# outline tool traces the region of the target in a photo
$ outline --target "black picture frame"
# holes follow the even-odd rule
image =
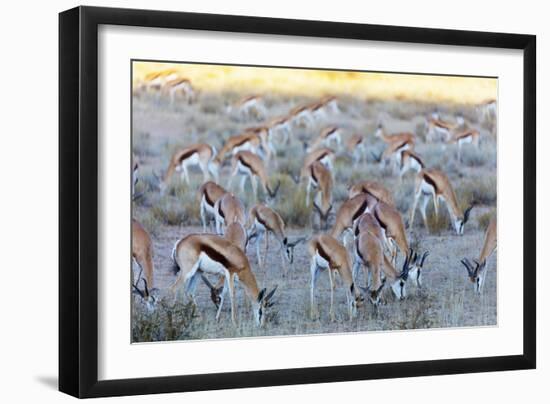
[[[373,25],[175,12],[87,7],[78,7],[59,14],[59,180],[59,390],[80,398],[299,384],[510,370],[536,368],[536,91],[536,36],[526,35]],[[98,287],[97,283],[98,245],[98,28],[101,24],[284,35],[465,46],[518,49],[523,51],[524,68],[523,109],[524,168],[523,291],[523,355],[474,358],[291,369],[98,381]]]

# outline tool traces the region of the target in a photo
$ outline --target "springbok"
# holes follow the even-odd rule
[[[319,135],[306,150],[309,153],[318,148],[322,146],[330,146],[331,143],[335,142],[338,147],[340,147],[342,143],[341,136],[341,131],[339,127],[334,126],[330,126],[323,129]]]
[[[204,181],[208,181],[211,173],[214,178],[217,182],[218,176],[218,169],[219,165],[215,162],[214,156],[216,155],[216,151],[214,147],[203,143],[192,145],[174,152],[170,160],[168,167],[160,184],[161,192],[166,189],[172,176],[176,172],[180,172],[182,180],[190,184],[188,169],[189,166],[198,166],[203,173]]]
[[[378,201],[371,210],[374,217],[378,222],[380,224],[386,245],[391,254],[391,261],[395,266],[397,259],[397,254],[398,248],[403,254],[407,255],[409,251],[409,244],[407,238],[404,224],[400,213],[396,208],[382,201]]]
[[[354,164],[358,164],[362,162],[362,161],[366,159],[366,148],[364,140],[364,136],[360,134],[353,134],[346,140],[346,147],[347,151],[351,157]]]
[[[314,122],[312,113],[308,106],[299,106],[292,108],[288,115],[290,121],[292,125],[298,125],[311,126]]]
[[[179,77],[168,81],[163,84],[162,88],[162,92],[168,94],[170,100],[170,104],[174,104],[177,95],[183,95],[187,102],[191,102],[195,97],[195,91],[189,79]]]
[[[370,194],[366,193],[361,193],[343,202],[337,212],[334,224],[329,233],[333,238],[339,238],[344,232],[344,244],[347,245],[347,234],[352,231],[356,222],[362,214],[372,210],[373,208],[378,202],[376,198]]]
[[[285,275],[287,272],[287,262],[292,265],[294,258],[294,249],[297,244],[305,241],[305,237],[300,237],[292,241],[290,241],[286,234],[284,221],[278,213],[269,207],[263,204],[258,204],[251,208],[249,213],[247,227],[250,238],[255,238],[258,264],[260,267],[264,267],[269,244],[268,237],[271,232],[279,244],[281,255],[281,260],[284,270]],[[265,237],[265,248],[263,260],[261,257],[260,248],[261,242]]]
[[[474,284],[474,290],[481,295],[482,292],[487,270],[486,271],[487,261],[489,258],[497,248],[497,221],[496,217],[493,217],[486,230],[484,242],[478,260],[474,260],[475,267],[469,259],[465,258],[460,262],[466,267],[470,281]]]
[[[216,233],[220,235],[224,234],[225,227],[235,222],[245,225],[246,223],[246,217],[244,205],[236,196],[231,193],[226,193],[216,201],[214,206],[216,229]]]
[[[265,288],[260,290],[258,286],[247,257],[244,252],[230,241],[218,235],[202,234],[191,234],[177,241],[174,246],[172,256],[174,263],[178,270],[177,277],[170,290],[176,302],[182,283],[186,294],[194,301],[194,295],[197,281],[201,274],[214,274],[224,277],[225,283],[220,296],[220,301],[215,320],[219,320],[226,292],[228,291],[231,303],[231,318],[234,325],[236,325],[236,310],[235,279],[237,277],[251,303],[255,320],[258,326],[263,326],[265,319],[265,310],[273,305],[272,298],[275,292],[276,287],[267,294]]]
[[[198,195],[200,206],[200,212],[201,220],[204,233],[207,229],[208,216],[214,219],[216,215],[215,204],[220,198],[228,192],[225,189],[219,185],[211,181],[208,181],[201,185],[198,191]]]
[[[422,159],[418,154],[411,150],[404,150],[400,152],[400,157],[399,159],[400,163],[399,178],[401,182],[403,176],[410,170],[411,170],[417,173],[421,171],[425,168],[425,164]]]
[[[348,198],[352,198],[358,195],[363,193],[367,193],[373,196],[377,199],[386,203],[392,206],[395,206],[395,202],[391,193],[385,186],[378,182],[374,181],[370,181],[362,181],[351,186],[348,190]]]
[[[330,286],[330,307],[329,314],[332,321],[334,321],[334,297],[335,281],[334,277],[337,272],[343,282],[346,292],[348,312],[350,320],[356,315],[357,307],[361,306],[363,301],[363,297],[355,286],[353,281],[351,260],[347,250],[340,242],[330,235],[322,234],[312,238],[308,245],[308,251],[311,258],[310,273],[311,271],[310,298],[311,309],[310,314],[313,318],[315,309],[314,293],[317,280],[320,272],[326,270],[329,276]]]
[[[383,245],[384,232],[377,219],[371,213],[366,213],[361,216],[356,227],[355,248],[355,257],[353,271],[353,277],[356,281],[361,266],[363,268],[366,282],[366,288],[361,288],[368,297],[372,304],[376,306],[380,303],[380,296],[386,280],[389,279],[392,291],[399,300],[403,300],[406,296],[405,284],[408,278],[410,268],[410,261],[412,254],[406,256],[401,273],[397,271],[394,266],[385,255]],[[382,273],[386,276],[382,279]]]
[[[309,166],[309,173],[306,191],[306,204],[308,207],[310,202],[309,200],[311,188],[318,189],[320,193],[313,198],[313,208],[319,213],[320,221],[320,227],[325,228],[327,224],[329,215],[332,209],[332,196],[333,182],[331,173],[321,162],[317,161]]]
[[[247,177],[249,178],[252,186],[254,197],[257,198],[257,179],[258,177],[264,191],[271,199],[275,198],[281,183],[279,181],[274,189],[269,185],[269,182],[265,167],[260,157],[253,153],[248,151],[241,151],[234,155],[232,159],[232,167],[228,187],[230,190],[233,179],[238,175],[242,177],[240,185],[241,192],[244,193],[244,188]]]
[[[133,292],[140,296],[145,302],[149,310],[153,310],[156,303],[156,297],[151,293],[155,291],[154,284],[153,245],[149,234],[137,220],[132,219],[132,257],[140,269],[138,277],[135,283],[132,284]],[[140,290],[138,285],[139,285],[140,280],[143,281],[144,289]]]
[[[464,144],[472,144],[477,147],[479,147],[479,142],[480,134],[478,130],[473,129],[469,129],[461,132],[454,133],[451,138],[448,142],[450,144],[456,144],[458,149],[458,160],[461,161],[461,149]]]
[[[256,130],[247,130],[241,134],[233,136],[227,139],[223,146],[215,158],[216,163],[221,164],[228,153],[229,153],[233,156],[242,151],[249,151],[257,154],[261,154],[261,149],[268,153],[268,146],[265,142],[266,137],[263,136],[262,133]]]
[[[303,164],[298,178],[293,177],[294,181],[298,184],[304,179],[308,178],[310,174],[310,166],[315,162],[320,162],[329,170],[332,176],[333,168],[333,163],[335,155],[334,151],[329,148],[321,148],[316,150],[315,150],[305,156]]]
[[[431,196],[433,198],[434,210],[436,217],[438,216],[439,199],[445,202],[455,230],[458,235],[462,235],[464,230],[464,226],[468,220],[470,212],[473,207],[472,203],[463,213],[459,207],[455,193],[447,175],[440,170],[434,169],[424,169],[418,173],[415,182],[415,194],[410,219],[409,225],[413,227],[416,208],[420,197],[424,197],[420,206],[420,210],[426,229],[429,229],[426,214],[426,208]]]
[[[427,127],[426,138],[427,142],[441,141],[446,142],[451,138],[452,131],[457,128],[457,125],[450,123],[442,121],[437,114],[437,117],[426,118]]]
[[[232,114],[235,110],[239,114],[239,118],[242,119],[246,118],[263,119],[267,114],[266,108],[265,108],[262,97],[255,95],[251,95],[242,98],[238,100],[233,104],[227,107],[227,113]]]

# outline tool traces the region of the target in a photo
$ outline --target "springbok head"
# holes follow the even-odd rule
[[[485,269],[486,263],[485,259],[481,264],[476,260],[474,260],[475,266],[469,259],[465,258],[460,261],[465,267],[467,271],[469,279],[474,285],[474,290],[478,293],[482,292],[485,276]]]
[[[149,290],[147,282],[145,278],[140,277],[136,283],[132,285],[133,289],[133,293],[134,293],[142,298],[146,305],[147,309],[151,312],[154,310],[157,302],[157,297],[153,294],[156,290],[156,289]],[[139,289],[138,284],[140,279],[142,280],[144,285],[144,289],[142,290]]]
[[[405,258],[403,265],[402,270],[398,277],[392,282],[391,288],[396,298],[400,300],[404,300],[406,296],[406,283],[409,277],[409,273],[412,267],[411,263],[413,258],[413,252],[411,248],[408,255]]]
[[[285,257],[290,264],[292,264],[294,259],[294,248],[299,244],[306,241],[308,237],[302,236],[301,236],[291,241],[286,237],[283,239],[281,248],[284,248]]]
[[[425,260],[429,255],[429,251],[425,251],[422,255],[418,255],[416,252],[414,253],[411,261],[412,265],[411,269],[409,273],[409,277],[416,282],[417,285],[420,289],[422,286],[422,271]]]
[[[272,300],[274,294],[278,286],[276,286],[267,294],[267,289],[263,288],[259,293],[257,299],[257,307],[255,311],[255,316],[256,324],[261,327],[264,325],[265,321],[266,314],[266,310],[272,307],[275,304]]]
[[[319,213],[321,230],[322,229],[326,229],[328,226],[328,219],[332,209],[333,205],[331,203],[329,206],[327,210],[325,212],[314,200],[313,202],[313,206],[315,210]]]
[[[465,210],[463,215],[462,218],[458,218],[454,220],[454,225],[457,235],[463,235],[464,231],[464,227],[468,220],[472,209],[474,207],[474,203],[471,203],[469,207]]]

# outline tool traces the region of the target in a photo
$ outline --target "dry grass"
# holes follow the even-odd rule
[[[490,122],[478,122],[478,116],[472,107],[438,104],[440,111],[447,117],[459,111],[471,122],[481,125],[483,140],[480,149],[465,147],[459,163],[454,147],[442,148],[440,144],[426,144],[420,139],[416,149],[430,167],[439,167],[449,174],[462,210],[474,200],[477,204],[463,237],[456,236],[450,225],[446,207],[441,203],[439,219],[435,219],[431,203],[428,209],[429,229],[424,229],[419,213],[413,227],[407,230],[410,245],[422,251],[431,250],[424,274],[424,286],[421,290],[410,282],[406,301],[396,301],[389,289],[384,292],[385,304],[376,310],[367,303],[351,322],[347,317],[344,291],[340,281],[335,294],[336,321],[330,321],[328,314],[329,289],[327,274],[321,274],[316,295],[320,317],[309,318],[309,259],[305,243],[296,248],[294,265],[284,277],[278,247],[272,242],[267,256],[268,268],[258,268],[253,247],[247,253],[260,287],[279,286],[276,295],[277,304],[269,313],[266,328],[255,327],[249,305],[241,287],[237,286],[238,324],[235,328],[230,321],[229,303],[224,307],[220,321],[214,321],[215,309],[203,284],[197,285],[197,308],[182,300],[174,306],[163,298],[153,313],[148,313],[138,300],[134,300],[132,315],[132,341],[244,337],[475,326],[496,324],[496,263],[491,261],[483,297],[476,296],[459,259],[478,255],[489,216],[496,207],[496,147]],[[177,147],[198,142],[207,142],[219,149],[226,138],[258,123],[255,119],[248,121],[225,116],[225,105],[245,94],[235,92],[211,93],[203,91],[195,104],[178,104],[171,107],[165,100],[146,97],[134,101],[134,126],[133,151],[140,163],[140,180],[135,191],[143,195],[134,203],[133,214],[153,236],[156,286],[163,291],[173,283],[170,254],[174,242],[187,234],[201,231],[196,191],[202,181],[202,173],[191,169],[191,184],[187,185],[177,176],[173,178],[165,193],[160,195],[154,173],[160,174],[166,169],[168,158]],[[410,172],[399,182],[390,169],[373,162],[369,151],[378,153],[385,145],[372,135],[380,117],[389,131],[411,131],[424,136],[424,116],[435,108],[436,104],[373,100],[368,101],[350,96],[340,102],[340,113],[313,127],[294,130],[289,144],[278,148],[277,162],[270,165],[270,184],[281,183],[277,199],[269,202],[261,190],[257,199],[271,204],[285,219],[290,237],[314,233],[312,207],[305,205],[305,185],[298,186],[293,180],[298,174],[303,163],[303,142],[316,136],[324,125],[334,124],[345,128],[347,134],[357,132],[366,135],[367,161],[355,166],[345,152],[337,150],[333,196],[334,210],[346,199],[348,187],[357,181],[372,180],[383,182],[393,193],[397,208],[405,219],[410,214],[415,176]],[[312,101],[311,97],[270,95],[266,102],[271,116],[281,115],[297,104]],[[246,196],[233,189],[249,209],[256,202],[247,183]],[[226,164],[221,171],[221,185],[227,185],[229,168]],[[366,284],[362,273],[358,282]]]

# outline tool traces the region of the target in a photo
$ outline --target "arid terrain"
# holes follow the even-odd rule
[[[355,318],[350,321],[347,316],[345,292],[341,280],[337,283],[335,298],[336,320],[331,322],[328,315],[329,293],[328,275],[321,274],[316,292],[319,316],[311,319],[309,298],[310,260],[305,242],[296,246],[294,262],[284,277],[279,249],[271,235],[266,268],[258,267],[254,246],[248,248],[247,255],[259,285],[269,289],[278,286],[265,326],[261,329],[255,325],[249,304],[237,282],[238,326],[232,326],[229,303],[225,304],[220,321],[215,320],[216,310],[207,287],[199,282],[196,293],[197,307],[187,301],[179,301],[174,305],[166,290],[175,280],[171,255],[174,243],[185,235],[202,232],[197,191],[204,179],[199,169],[190,171],[191,184],[187,186],[178,174],[174,175],[165,193],[158,191],[159,178],[167,168],[170,157],[175,150],[196,143],[206,143],[220,150],[227,138],[275,117],[285,115],[293,107],[314,102],[315,98],[296,95],[264,95],[266,116],[255,115],[243,117],[227,111],[227,106],[248,93],[198,92],[192,102],[182,99],[172,103],[166,98],[153,93],[133,97],[133,156],[139,163],[139,179],[136,186],[137,199],[133,203],[133,215],[151,235],[154,248],[154,279],[158,297],[155,310],[150,313],[137,295],[133,301],[133,342],[182,339],[222,338],[450,327],[492,326],[497,324],[497,286],[496,253],[490,258],[483,294],[476,293],[460,260],[479,256],[487,224],[496,211],[497,189],[496,133],[495,120],[483,116],[476,105],[367,99],[354,96],[338,96],[338,112],[332,113],[308,126],[297,126],[292,129],[288,144],[274,142],[277,157],[268,166],[270,181],[281,184],[277,196],[269,204],[285,220],[289,237],[306,236],[321,233],[313,208],[305,204],[305,184],[297,185],[293,179],[299,174],[305,153],[304,144],[310,144],[325,126],[335,125],[342,129],[344,140],[353,134],[363,134],[366,148],[362,162],[354,163],[349,152],[335,146],[333,203],[334,209],[329,219],[329,226],[334,222],[334,213],[346,198],[349,186],[361,180],[373,180],[382,183],[392,192],[396,206],[406,223],[409,243],[419,251],[430,251],[423,270],[423,288],[408,281],[406,299],[397,301],[389,288],[384,289],[382,305],[375,309],[366,299]],[[435,219],[431,202],[428,208],[430,229],[424,228],[419,212],[414,223],[407,223],[413,200],[415,172],[409,171],[401,180],[376,160],[386,145],[373,135],[380,122],[389,133],[408,131],[414,133],[418,139],[415,149],[429,167],[441,169],[447,174],[454,188],[461,210],[476,202],[462,236],[457,235],[451,225],[445,204],[440,203],[439,218]],[[480,131],[480,147],[469,144],[463,145],[461,161],[458,160],[456,146],[426,142],[426,118],[436,107],[443,119],[453,122],[459,113],[464,117],[465,125]],[[240,194],[237,180],[231,190],[243,201],[248,212],[255,202],[248,182],[245,195]],[[227,186],[230,173],[229,157],[220,172],[220,185]],[[265,202],[266,198],[260,187],[258,201]],[[365,285],[362,272],[356,282]],[[134,275],[138,273],[137,265],[133,265]],[[399,255],[398,268],[404,259]]]

